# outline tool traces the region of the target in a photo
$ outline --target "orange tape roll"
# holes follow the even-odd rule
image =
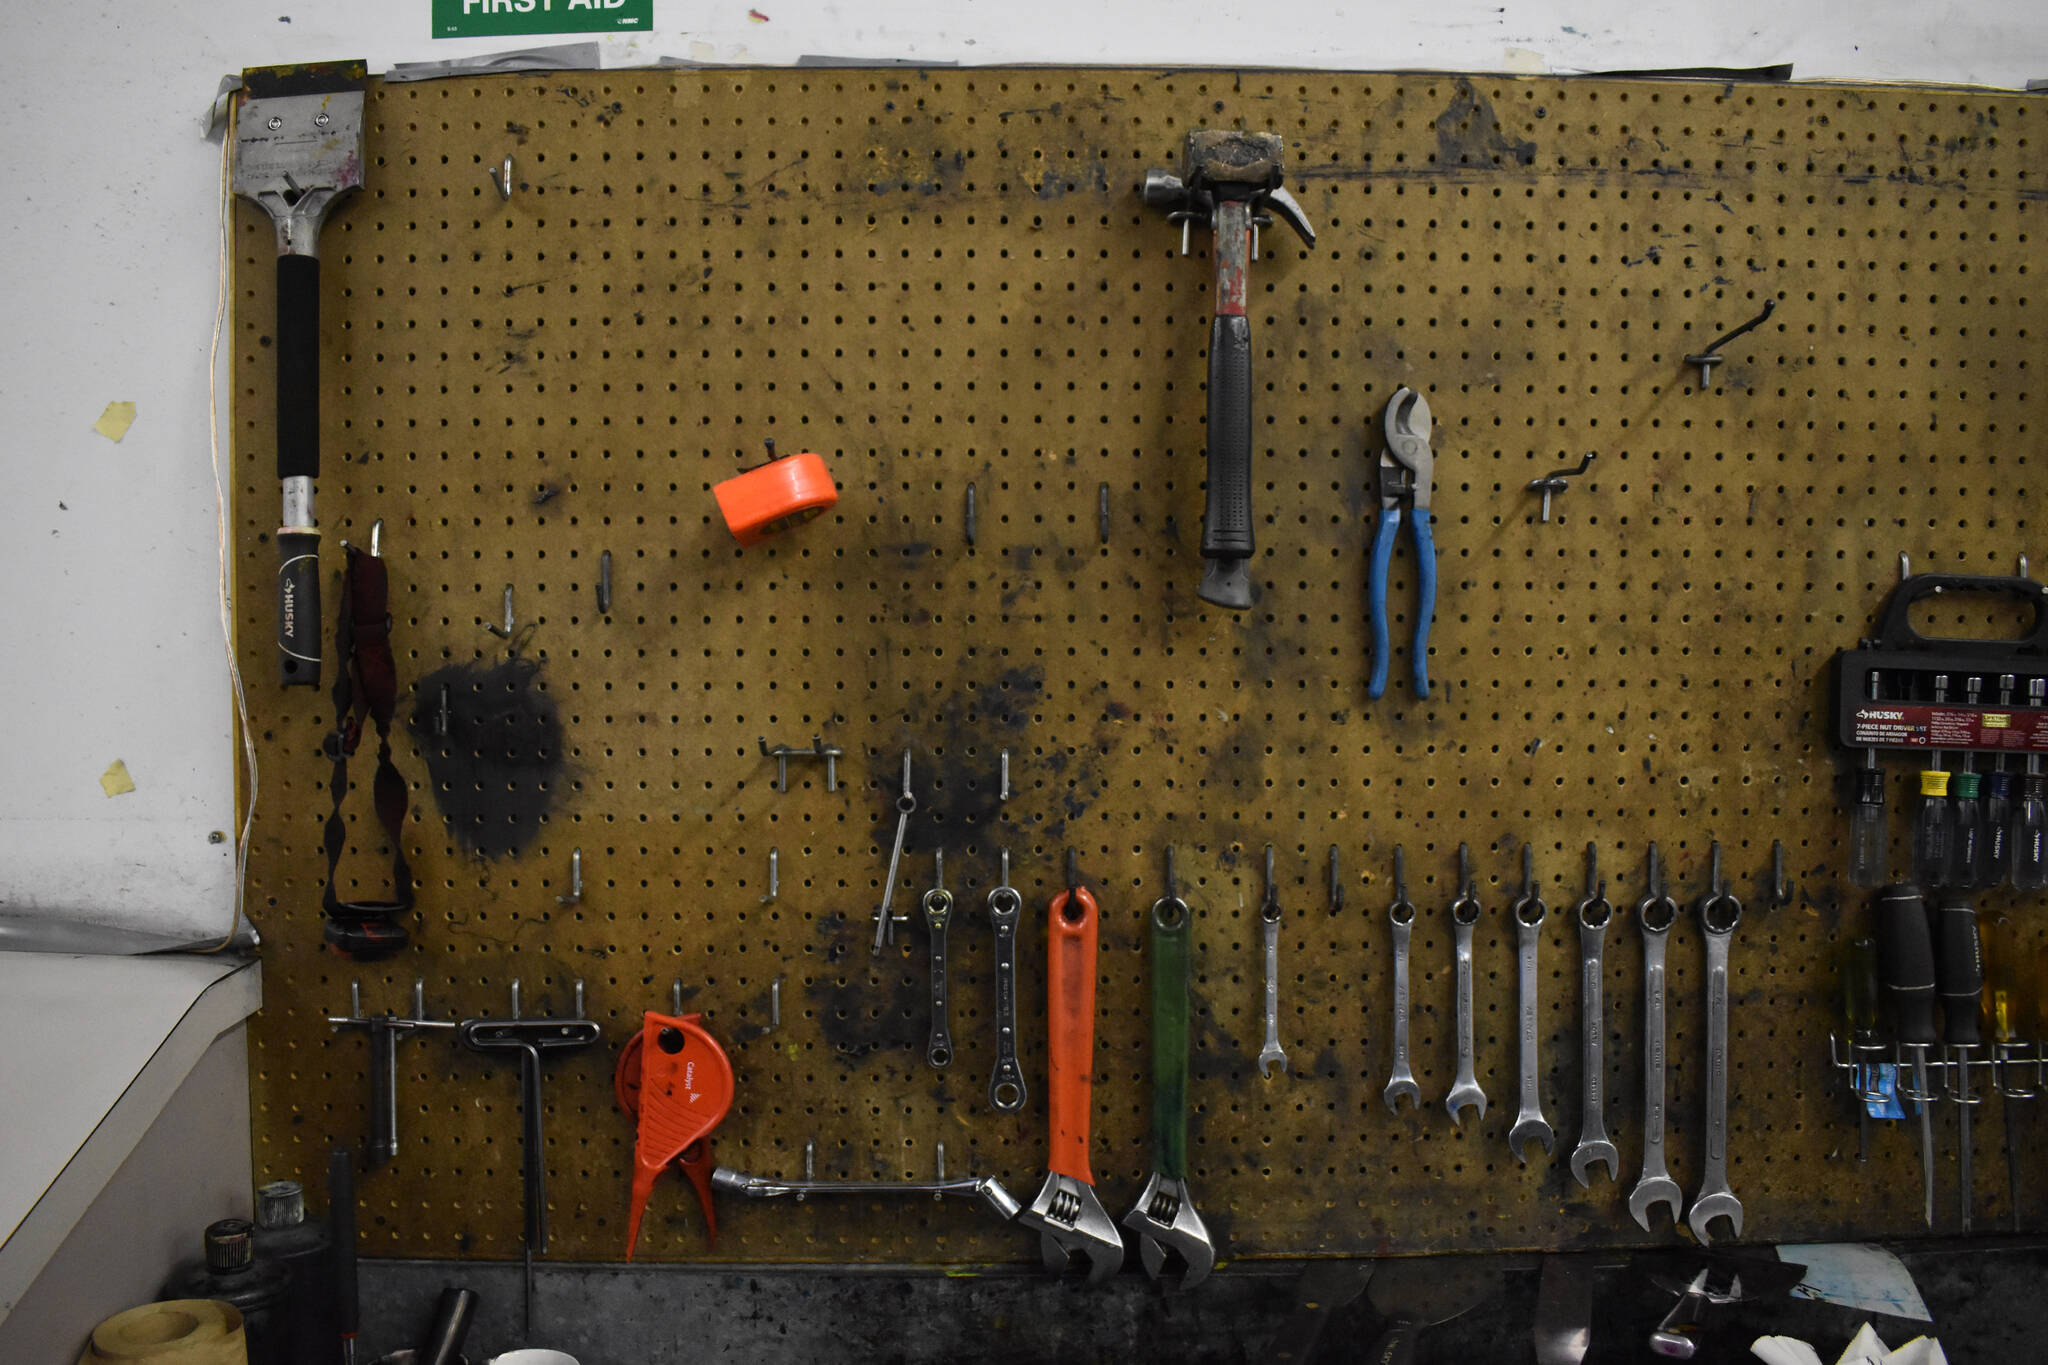
[[[839,495],[822,456],[807,451],[790,457],[771,458],[769,462],[715,485],[713,491],[729,529],[739,545],[747,548],[834,507]]]

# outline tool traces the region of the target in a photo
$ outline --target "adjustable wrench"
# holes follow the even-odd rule
[[[1054,897],[1049,912],[1047,993],[1051,1147],[1048,1174],[1035,1199],[1017,1220],[1041,1232],[1041,1258],[1048,1269],[1061,1273],[1077,1255],[1087,1264],[1087,1284],[1097,1284],[1119,1270],[1125,1252],[1121,1235],[1097,1199],[1088,1161],[1092,1097],[1092,1062],[1097,964],[1098,911],[1093,895],[1079,883],[1072,850],[1067,851],[1067,889]]]
[[[878,956],[885,945],[894,942],[895,922],[891,909],[905,843],[908,819],[917,807],[911,780],[911,752],[907,749],[903,752],[901,789],[895,803],[898,820],[871,951]]]
[[[1571,1158],[1571,1171],[1582,1188],[1590,1188],[1590,1170],[1596,1165],[1605,1165],[1610,1181],[1619,1179],[1620,1161],[1618,1150],[1607,1135],[1604,1122],[1604,1048],[1603,959],[1604,935],[1614,909],[1605,896],[1605,882],[1599,878],[1597,848],[1589,842],[1586,853],[1586,895],[1575,906],[1581,945],[1582,1098],[1581,1136]]]
[[[1390,1110],[1398,1114],[1400,1100],[1404,1095],[1418,1110],[1422,1102],[1419,1087],[1413,1076],[1409,1056],[1409,973],[1410,945],[1415,908],[1409,898],[1405,880],[1405,860],[1403,847],[1397,845],[1394,851],[1393,902],[1389,909],[1394,959],[1393,994],[1394,1002],[1393,1057],[1389,1080],[1382,1095]]]
[[[1668,936],[1680,912],[1677,901],[1667,894],[1657,844],[1648,845],[1647,892],[1635,908],[1643,939],[1644,967],[1644,1155],[1642,1173],[1627,1202],[1631,1214],[1646,1232],[1651,1228],[1650,1211],[1660,1204],[1667,1206],[1674,1224],[1681,1218],[1684,1205],[1679,1185],[1668,1173],[1665,1160],[1666,1064],[1665,989]]]
[[[1735,1238],[1742,1236],[1743,1208],[1727,1184],[1728,973],[1731,940],[1743,909],[1738,899],[1726,890],[1722,875],[1720,846],[1712,846],[1710,891],[1697,905],[1707,949],[1708,1074],[1705,1156],[1702,1183],[1691,1204],[1687,1221],[1702,1246],[1709,1242],[1708,1227],[1718,1218],[1727,1217]]]
[[[943,851],[935,851],[935,883],[922,897],[922,909],[929,935],[931,1018],[926,1061],[933,1069],[946,1069],[953,1058],[953,1045],[950,1033],[948,991],[948,932],[954,897],[944,888]]]
[[[1283,1073],[1288,1069],[1287,1058],[1279,1040],[1278,1007],[1279,973],[1279,929],[1283,917],[1278,897],[1273,848],[1269,843],[1265,848],[1265,887],[1261,910],[1264,963],[1264,1044],[1257,1060],[1262,1077],[1270,1078],[1272,1066],[1277,1065]]]
[[[1524,844],[1522,892],[1510,907],[1518,930],[1520,1109],[1509,1135],[1509,1146],[1520,1162],[1527,1164],[1526,1148],[1530,1141],[1539,1141],[1546,1156],[1554,1151],[1555,1137],[1541,1110],[1539,1040],[1540,1018],[1538,996],[1537,952],[1547,907],[1536,890],[1533,848]]]
[[[985,901],[995,937],[994,967],[996,1024],[998,1031],[997,1056],[989,1087],[990,1104],[997,1110],[1009,1114],[1023,1109],[1028,1093],[1017,1055],[1016,939],[1022,904],[1020,895],[1010,885],[1010,857],[1007,848],[1000,852],[1001,883],[990,891]]]
[[[1177,895],[1173,848],[1166,849],[1166,891],[1151,907],[1154,1168],[1133,1209],[1123,1218],[1123,1226],[1137,1235],[1139,1252],[1148,1277],[1159,1278],[1168,1252],[1176,1253],[1186,1266],[1183,1289],[1199,1283],[1214,1266],[1215,1247],[1186,1186],[1186,1103],[1188,1084],[1188,989],[1191,919],[1188,905]]]
[[[1474,969],[1473,936],[1482,908],[1474,895],[1468,847],[1462,843],[1459,847],[1459,894],[1449,907],[1456,938],[1457,1022],[1458,1069],[1456,1079],[1446,1099],[1446,1106],[1455,1124],[1461,1124],[1461,1112],[1468,1107],[1476,1110],[1476,1119],[1483,1120],[1488,1099],[1476,1080],[1473,1029]]]

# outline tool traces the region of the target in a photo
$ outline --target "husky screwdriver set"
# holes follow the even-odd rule
[[[1821,1241],[2048,1227],[2048,1180],[2027,1167],[2044,1067],[2048,588],[2029,575],[2041,394],[2028,375],[2040,106],[1990,93],[1711,81],[1040,69],[611,70],[375,81],[348,64],[249,80],[233,130],[237,628],[263,776],[248,875],[268,998],[250,1033],[258,1168],[316,1177],[329,1134],[358,1144],[361,1246],[377,1257],[1044,1266],[1086,1284],[1143,1273],[1180,1286],[1250,1258]]]

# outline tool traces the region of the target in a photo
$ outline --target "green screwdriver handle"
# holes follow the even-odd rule
[[[1154,1140],[1158,1175],[1173,1180],[1185,1180],[1187,1161],[1187,1101],[1189,1070],[1189,993],[1191,912],[1169,884],[1168,892],[1151,907]]]

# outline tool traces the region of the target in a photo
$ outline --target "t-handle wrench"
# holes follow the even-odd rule
[[[1473,1028],[1474,978],[1473,936],[1483,909],[1474,894],[1468,845],[1459,844],[1459,892],[1449,909],[1455,932],[1458,1066],[1456,1079],[1445,1101],[1454,1124],[1461,1124],[1461,1112],[1468,1107],[1476,1110],[1476,1119],[1483,1120],[1488,1099],[1476,1080]]]
[[[521,1019],[520,981],[511,983],[511,1011],[508,1019],[472,1018],[458,1024],[458,1037],[464,1046],[481,1053],[515,1052],[521,1066],[522,1162],[524,1205],[524,1318],[527,1331],[531,1331],[532,1301],[532,1259],[535,1253],[546,1254],[549,1243],[541,1065],[542,1053],[581,1049],[601,1040],[600,1025],[584,1017],[584,987],[580,980],[575,983],[576,1017]]]
[[[948,931],[954,898],[944,885],[943,851],[935,851],[935,879],[933,887],[922,897],[922,908],[929,936],[931,1019],[926,1061],[934,1069],[947,1069],[953,1057],[953,1045],[950,1033],[948,991]]]
[[[1063,1272],[1077,1255],[1087,1264],[1087,1284],[1097,1284],[1119,1270],[1124,1252],[1122,1237],[1096,1197],[1089,1163],[1098,919],[1095,897],[1079,881],[1072,849],[1067,852],[1067,889],[1054,896],[1049,912],[1047,980],[1050,1143],[1049,1173],[1034,1200],[1018,1221],[1041,1232],[1041,1257],[1048,1270]]]
[[[1646,896],[1634,907],[1643,938],[1644,970],[1644,1153],[1642,1173],[1628,1199],[1629,1212],[1646,1232],[1651,1229],[1650,1211],[1660,1204],[1667,1206],[1674,1224],[1682,1217],[1684,1207],[1681,1189],[1668,1172],[1665,1157],[1666,1078],[1665,982],[1668,939],[1681,907],[1667,892],[1658,847],[1653,841],[1648,847]]]
[[[1262,1077],[1270,1078],[1272,1066],[1277,1065],[1283,1073],[1288,1069],[1287,1058],[1279,1039],[1278,1006],[1279,974],[1279,931],[1283,916],[1278,897],[1273,845],[1265,846],[1265,886],[1261,909],[1264,965],[1264,1044],[1257,1060]]]
[[[1137,1235],[1139,1253],[1148,1277],[1159,1278],[1169,1252],[1177,1254],[1186,1266],[1183,1289],[1199,1283],[1214,1268],[1215,1247],[1186,1186],[1186,1114],[1189,1079],[1188,1000],[1191,912],[1177,892],[1173,848],[1166,849],[1166,891],[1151,907],[1154,1169],[1123,1225]]]
[[[1393,988],[1394,1021],[1392,1067],[1382,1096],[1390,1110],[1399,1114],[1399,1100],[1405,1096],[1418,1110],[1421,1104],[1420,1089],[1412,1074],[1409,1044],[1409,973],[1410,947],[1415,908],[1409,897],[1405,877],[1405,857],[1403,848],[1397,844],[1393,854],[1393,883],[1394,899],[1389,909],[1394,959]]]
[[[1016,978],[1016,943],[1022,903],[1020,895],[1010,884],[1010,854],[1006,848],[1000,853],[1001,883],[990,891],[985,902],[994,933],[995,1012],[998,1035],[996,1060],[989,1084],[989,1099],[992,1107],[1006,1114],[1021,1110],[1027,1099],[1027,1088],[1018,1058],[1018,1032]]]
[[[1707,950],[1707,1096],[1704,1164],[1701,1184],[1688,1212],[1687,1223],[1702,1246],[1711,1242],[1707,1230],[1716,1219],[1727,1217],[1734,1237],[1741,1238],[1743,1223],[1743,1208],[1729,1187],[1727,1169],[1728,994],[1730,944],[1743,909],[1739,900],[1726,889],[1721,869],[1721,850],[1717,841],[1711,848],[1710,892],[1699,901],[1698,910]]]
[[[1619,1180],[1620,1156],[1605,1130],[1603,957],[1605,932],[1614,912],[1598,870],[1597,847],[1589,841],[1586,852],[1586,894],[1575,906],[1581,946],[1581,982],[1582,1084],[1581,1135],[1570,1162],[1573,1175],[1582,1188],[1590,1188],[1590,1171],[1596,1165],[1605,1165],[1610,1181]]]
[[[359,981],[350,982],[350,1017],[328,1016],[331,1028],[355,1027],[365,1031],[369,1045],[370,1111],[364,1161],[366,1168],[374,1168],[393,1160],[399,1148],[396,1057],[397,1041],[419,1029],[455,1029],[455,1023],[425,1019],[423,979],[414,979],[411,1018],[402,1018],[389,1013],[371,1017],[363,1013]]]
[[[1537,958],[1542,925],[1548,908],[1536,890],[1533,846],[1523,845],[1522,893],[1510,907],[1518,930],[1518,1031],[1520,1070],[1520,1109],[1509,1135],[1509,1145],[1519,1161],[1527,1163],[1526,1147],[1532,1140],[1540,1143],[1546,1156],[1554,1151],[1555,1137],[1541,1110],[1538,979]]]

